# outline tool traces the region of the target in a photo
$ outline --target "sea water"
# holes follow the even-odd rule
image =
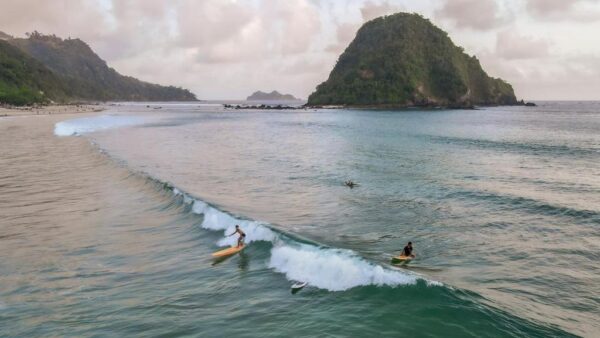
[[[502,107],[473,110],[301,110],[285,111],[229,110],[213,104],[119,104],[93,117],[38,117],[0,120],[0,136],[2,143],[0,189],[0,336],[90,335],[305,336],[593,336],[598,332],[600,279],[600,106],[597,102],[541,102],[538,107]],[[247,234],[247,247],[237,256],[215,262],[209,254],[238,241],[231,233],[238,223]],[[393,266],[389,260],[411,240],[418,258],[404,267]],[[298,280],[309,284],[294,295],[289,287]],[[343,184],[347,179],[359,183],[353,190]]]

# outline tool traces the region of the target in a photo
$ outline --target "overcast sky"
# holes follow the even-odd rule
[[[277,90],[306,98],[320,82],[325,80],[340,54],[351,40],[362,23],[376,17],[401,11],[420,13],[448,32],[456,44],[463,46],[468,53],[476,55],[489,75],[503,78],[512,84],[519,99],[600,99],[600,0],[322,0],[51,0],[0,0],[0,30],[15,36],[34,30],[63,37],[78,37],[85,41],[117,71],[146,81],[180,86],[190,89],[201,99],[243,99],[255,90]]]

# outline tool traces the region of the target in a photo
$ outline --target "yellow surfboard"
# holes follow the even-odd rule
[[[243,245],[239,247],[235,246],[222,250],[212,253],[212,256],[215,257],[223,257],[232,255],[237,253],[244,249],[245,245]]]
[[[407,263],[411,261],[414,257],[401,255],[399,256],[393,257],[392,260],[393,263]]]

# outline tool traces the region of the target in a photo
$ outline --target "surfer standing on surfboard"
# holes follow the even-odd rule
[[[408,242],[408,243],[404,248],[402,252],[402,256],[410,257],[414,258],[416,256],[411,252],[413,251],[412,242]]]
[[[246,235],[241,229],[238,224],[235,226],[235,230],[236,231],[227,237],[232,236],[237,233],[239,234],[238,243],[237,242],[237,247],[240,247],[244,245],[244,242]]]

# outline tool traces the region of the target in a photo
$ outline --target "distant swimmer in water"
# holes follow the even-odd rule
[[[227,236],[232,236],[237,233],[239,234],[237,245],[237,247],[240,247],[244,245],[244,242],[246,235],[241,229],[238,224],[237,226],[236,224],[234,233],[233,233]]]
[[[415,256],[416,255],[412,253],[413,251],[412,242],[408,242],[408,243],[404,248],[402,252],[401,256],[411,257],[414,258]]]
[[[345,185],[351,188],[351,189],[358,185],[359,184],[357,184],[350,180],[346,180],[348,181],[345,181]]]

